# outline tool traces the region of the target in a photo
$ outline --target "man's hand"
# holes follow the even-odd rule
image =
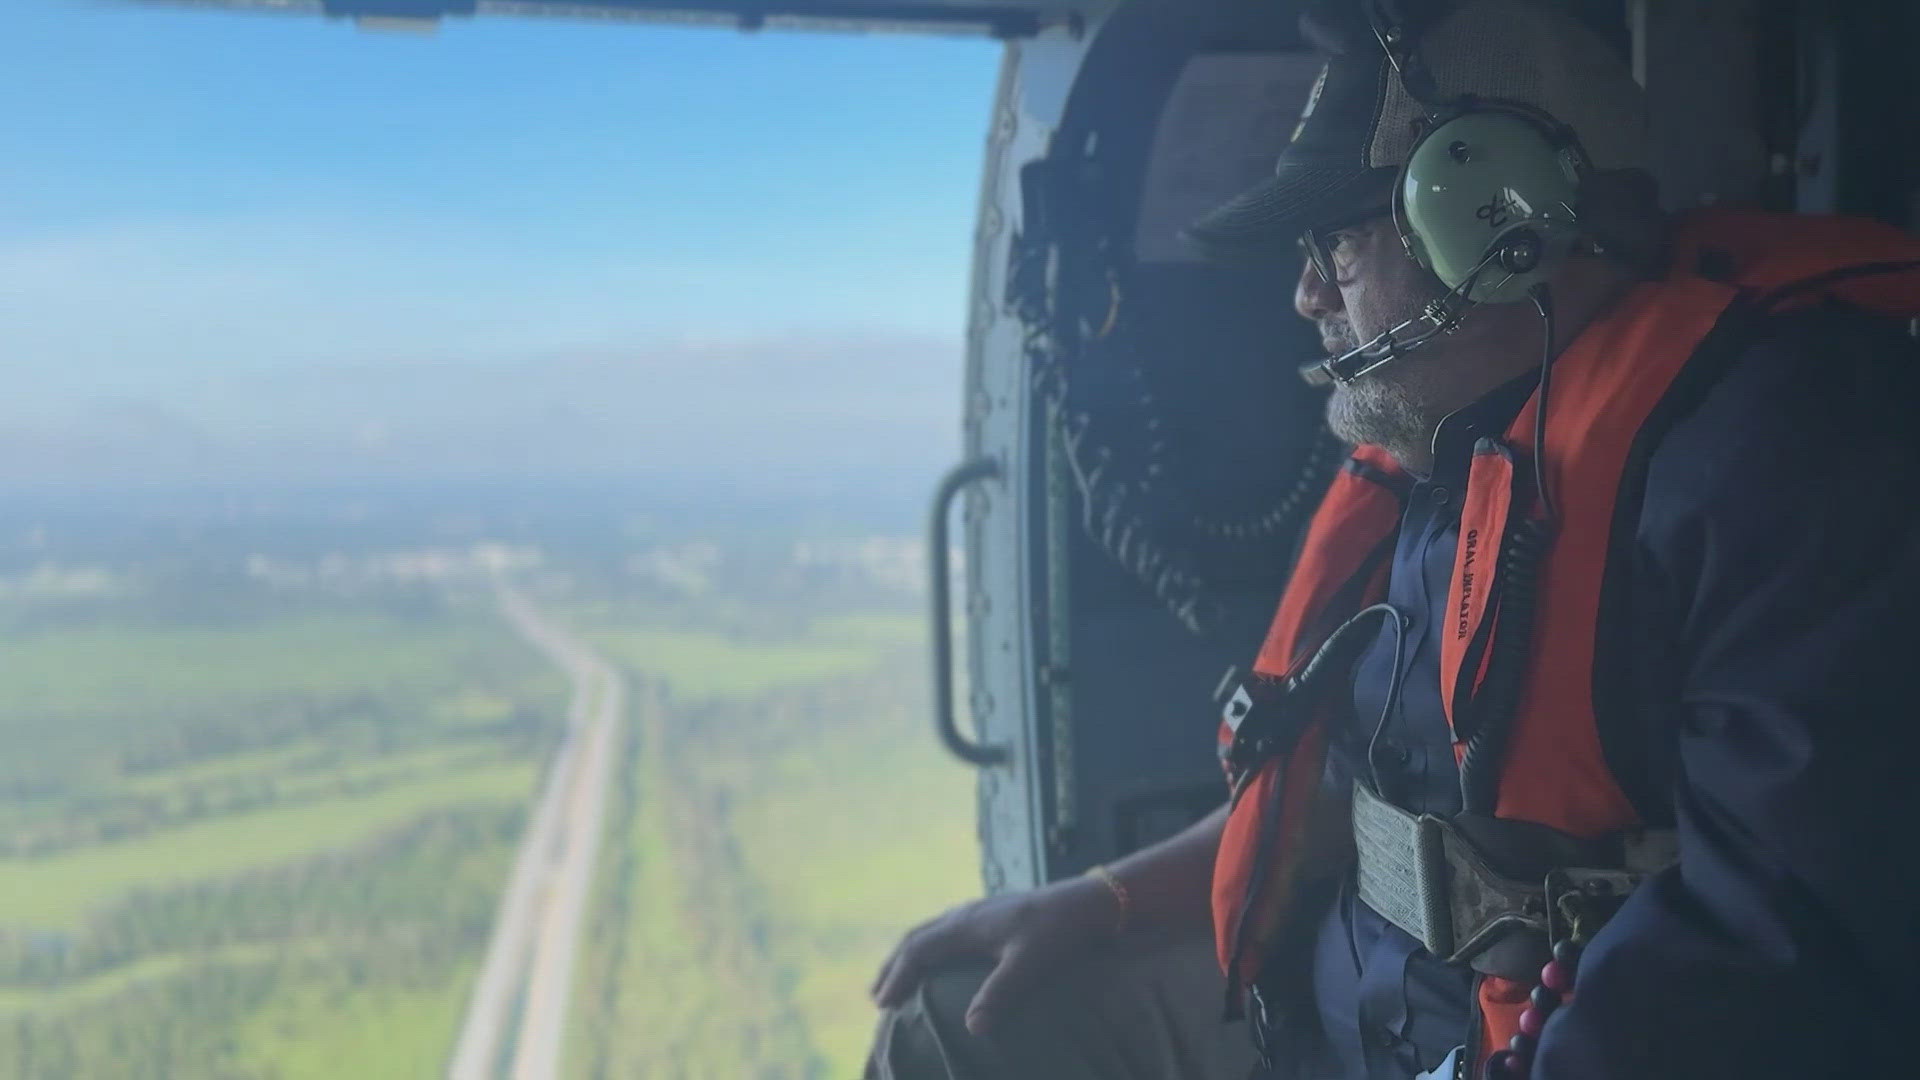
[[[869,993],[882,1008],[895,1007],[938,967],[960,957],[989,957],[995,964],[970,1006],[965,1021],[971,1033],[983,1033],[997,1015],[1016,1005],[1017,996],[1062,959],[1115,940],[1122,916],[1119,897],[1103,882],[1091,877],[1072,877],[1029,892],[986,898],[962,905],[909,931],[883,966]],[[1226,817],[1224,804],[1181,832],[1113,863],[1109,870],[1123,881],[1130,904],[1125,920],[1131,929],[1188,931],[1210,925],[1209,877]]]
[[[1020,992],[1061,959],[1113,939],[1119,915],[1118,900],[1102,881],[1073,877],[1032,891],[980,899],[954,908],[908,932],[884,964],[869,993],[883,1009],[901,1003],[936,967],[961,957],[991,957],[996,963],[970,1004],[965,1021],[969,1031],[980,1035],[992,1025],[994,1016],[1013,1006]]]

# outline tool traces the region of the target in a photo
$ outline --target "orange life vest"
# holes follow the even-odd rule
[[[1531,631],[1493,799],[1494,816],[1545,824],[1584,839],[1637,825],[1636,809],[1608,765],[1601,738],[1610,688],[1596,677],[1596,656],[1616,643],[1601,640],[1605,608],[1619,592],[1608,580],[1609,557],[1632,533],[1645,460],[1672,418],[1709,387],[1738,349],[1751,315],[1833,297],[1883,315],[1920,316],[1920,242],[1892,228],[1864,220],[1710,210],[1681,221],[1668,278],[1638,285],[1584,331],[1554,362],[1543,455],[1534,453],[1536,394],[1513,423],[1502,446],[1484,440],[1475,453],[1465,494],[1448,609],[1451,626],[1441,639],[1441,694],[1459,757],[1465,749],[1458,722],[1482,689],[1491,642],[1499,639],[1501,598],[1488,589],[1493,561],[1521,515],[1534,513],[1517,478],[1542,459],[1559,514],[1540,566]],[[1319,838],[1343,835],[1346,821],[1319,799],[1334,695],[1351,694],[1345,674],[1302,687],[1285,705],[1300,715],[1280,745],[1241,775],[1216,860],[1212,901],[1220,962],[1235,989],[1251,984],[1283,930],[1304,879],[1345,871],[1339,851]],[[1295,569],[1253,670],[1277,685],[1298,674],[1333,626],[1385,596],[1386,565],[1401,517],[1399,468],[1384,451],[1362,446],[1334,480],[1312,520]],[[1478,984],[1481,1058],[1516,1032],[1531,985],[1486,975]],[[1222,756],[1234,741],[1234,725],[1222,722]]]

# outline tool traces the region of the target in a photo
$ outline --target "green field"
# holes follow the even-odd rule
[[[227,878],[351,846],[436,809],[471,804],[519,805],[530,799],[537,768],[531,760],[464,769],[377,785],[369,791],[217,817],[137,839],[97,844],[49,857],[0,861],[0,923],[39,930],[81,931],[93,907],[140,890],[158,890],[195,881]]]
[[[0,1075],[25,1078],[250,1077],[422,1077],[441,1070],[543,759],[564,714],[565,681],[494,615],[488,596],[428,597],[410,595],[225,597],[217,618],[160,617],[136,595],[37,609],[20,602],[0,611],[10,642],[0,669],[0,730],[15,749],[0,767]]]
[[[459,1020],[473,968],[461,964],[446,972],[438,982],[423,986],[384,986],[370,989],[317,986],[283,995],[250,1018],[239,1039],[246,1049],[239,1061],[241,1072],[287,1080],[417,1080],[444,1073],[449,1039]]]
[[[609,658],[661,685],[669,698],[682,705],[722,701],[750,701],[778,691],[834,677],[869,672],[884,660],[898,657],[904,644],[918,641],[924,629],[920,617],[885,613],[861,613],[819,618],[788,634],[751,636],[724,630],[664,625],[622,626],[590,621],[586,628],[586,638]]]
[[[127,594],[38,608],[18,599],[1,603],[0,730],[19,750],[0,764],[0,1076],[47,1080],[411,1078],[438,1075],[444,1065],[536,784],[565,712],[566,682],[499,619],[486,593],[430,595],[226,595],[209,616],[160,611]],[[633,700],[570,1020],[566,1072],[572,1078],[854,1077],[874,1021],[864,987],[902,928],[978,889],[971,772],[946,758],[927,732],[922,619],[911,603],[738,595],[719,588],[690,601],[547,593],[539,601],[628,670]]]
[[[593,932],[597,948],[582,969],[566,1072],[579,1080],[619,1077],[857,1077],[875,1017],[864,991],[876,967],[903,928],[979,890],[971,772],[943,755],[928,732],[920,619],[900,612],[852,612],[799,623],[782,636],[614,624],[603,609],[584,617],[593,639],[621,659],[650,692],[637,694],[629,770],[600,870]]]

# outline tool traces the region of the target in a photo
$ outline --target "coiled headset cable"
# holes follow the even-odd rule
[[[1524,513],[1508,528],[1497,571],[1501,592],[1498,631],[1490,648],[1487,673],[1474,703],[1474,727],[1460,762],[1459,779],[1463,811],[1491,816],[1497,802],[1500,769],[1523,692],[1537,611],[1542,570],[1558,519],[1548,480],[1545,437],[1555,340],[1554,310],[1548,286],[1543,282],[1528,292],[1543,325],[1543,344],[1535,406],[1532,466],[1538,513]]]

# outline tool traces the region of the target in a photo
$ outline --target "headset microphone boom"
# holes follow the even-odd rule
[[[1401,167],[1393,190],[1392,219],[1406,251],[1417,264],[1435,275],[1447,291],[1416,315],[1342,354],[1301,364],[1300,376],[1312,385],[1345,384],[1378,369],[1457,329],[1465,315],[1478,304],[1515,302],[1538,296],[1551,268],[1581,242],[1583,232],[1577,211],[1579,189],[1592,167],[1573,130],[1537,108],[1515,102],[1465,95],[1443,100],[1418,55],[1416,36],[1386,18],[1375,2],[1365,3],[1373,34],[1406,93],[1424,112],[1420,133]]]

